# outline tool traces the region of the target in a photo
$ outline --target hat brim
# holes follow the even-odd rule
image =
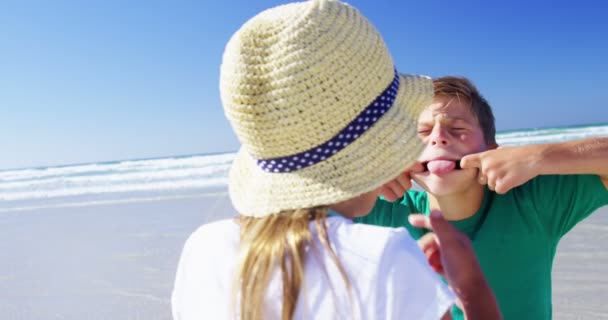
[[[259,168],[254,158],[242,147],[236,155],[229,174],[229,192],[233,205],[240,214],[250,216],[262,216],[286,210],[328,205],[344,201],[373,190],[395,178],[414,163],[420,155],[424,146],[422,142],[417,136],[417,123],[420,112],[431,103],[433,95],[432,79],[422,76],[400,75],[400,86],[393,106],[380,119],[355,141],[328,159],[309,167],[291,173],[269,173]]]

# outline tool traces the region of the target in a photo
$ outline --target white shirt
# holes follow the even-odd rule
[[[389,228],[358,224],[342,217],[329,217],[327,226],[329,240],[350,281],[352,288],[351,300],[342,277],[335,264],[316,236],[313,236],[317,250],[308,250],[306,259],[304,283],[293,319],[440,319],[454,302],[454,295],[430,268],[423,254],[404,228]],[[233,220],[223,220],[202,226],[190,236],[185,245],[179,262],[172,299],[172,311],[174,320],[227,319],[237,319],[231,308],[233,284],[238,257],[238,251],[240,234],[239,227]],[[276,276],[270,281],[265,300],[265,319],[280,319],[282,303],[281,279],[277,268]],[[311,223],[310,230],[316,235],[315,225]]]

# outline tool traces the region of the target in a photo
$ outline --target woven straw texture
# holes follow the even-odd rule
[[[225,112],[242,145],[230,171],[229,191],[234,207],[243,215],[262,216],[290,209],[305,208],[335,203],[352,198],[376,188],[397,176],[415,161],[423,147],[416,135],[416,121],[421,110],[430,103],[433,93],[431,79],[420,76],[400,76],[400,86],[393,107],[356,140],[326,160],[300,170],[288,173],[268,173],[258,167],[255,160],[287,156],[309,150],[329,140],[352,121],[389,86],[395,75],[395,66],[383,40],[373,25],[354,8],[338,1],[315,0],[288,4],[264,11],[245,23],[232,37],[225,49],[220,78],[220,91]]]

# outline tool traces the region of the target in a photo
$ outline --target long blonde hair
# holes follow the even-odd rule
[[[281,320],[287,320],[292,319],[303,284],[307,247],[313,244],[313,235],[309,228],[309,223],[313,220],[320,241],[336,264],[350,293],[351,288],[347,276],[329,242],[326,224],[328,208],[324,207],[291,210],[259,218],[240,215],[238,219],[241,229],[241,258],[235,282],[234,298],[235,303],[240,295],[240,320],[257,320],[264,319],[264,300],[267,287],[275,268],[280,267],[283,290],[282,309]]]

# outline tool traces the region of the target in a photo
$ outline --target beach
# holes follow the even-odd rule
[[[608,206],[604,206],[578,225],[561,240],[553,267],[553,311],[554,319],[608,319],[608,306],[606,302],[608,295]]]
[[[145,201],[141,202],[17,211],[0,213],[0,314],[2,319],[42,319],[140,319],[144,320],[171,319],[170,308],[170,294],[177,264],[182,247],[187,237],[201,224],[230,214],[228,197],[216,195],[174,200]]]
[[[184,241],[201,224],[232,216],[234,212],[225,193],[187,197],[175,199],[140,201],[0,212],[0,314],[3,319],[143,319],[150,320],[170,319],[170,297],[175,271]],[[608,277],[605,272],[608,261],[608,207],[604,207],[580,224],[562,240],[555,263],[553,287],[554,319],[608,319],[608,305],[604,302],[608,294]]]

